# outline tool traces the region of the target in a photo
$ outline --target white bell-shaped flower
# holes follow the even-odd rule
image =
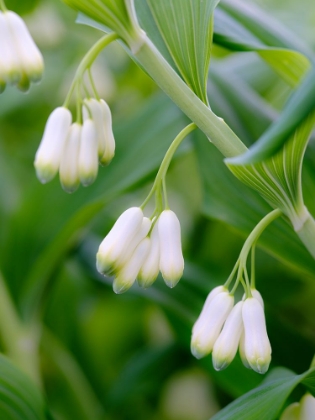
[[[75,123],[70,127],[68,137],[65,143],[61,160],[59,172],[61,185],[66,192],[71,193],[77,190],[80,184],[78,164],[81,137],[82,125],[77,123]]]
[[[140,269],[149,252],[150,246],[150,238],[145,238],[138,245],[130,258],[122,268],[118,272],[114,280],[113,287],[114,292],[118,294],[122,293],[128,290],[132,286],[136,279]]]
[[[213,349],[212,357],[213,365],[216,370],[221,370],[227,367],[231,363],[235,356],[239,345],[241,335],[243,331],[242,306],[244,302],[240,300],[234,307],[228,316],[226,320],[222,330],[218,338],[215,342]]]
[[[221,292],[214,297],[203,313],[203,317],[198,319],[198,327],[193,330],[191,342],[191,351],[194,356],[199,359],[205,356],[211,352],[216,341],[219,335],[223,325],[232,309],[234,302],[234,297],[227,292]]]
[[[310,393],[306,393],[302,398],[300,402],[300,415],[299,420],[314,420],[315,418],[315,399]]]
[[[138,276],[138,282],[139,286],[146,288],[150,287],[156,279],[159,273],[160,251],[159,236],[158,223],[156,222],[152,230],[150,237],[150,248],[149,253],[147,257],[142,266]]]
[[[279,420],[302,420],[302,418],[300,415],[301,408],[301,404],[299,403],[292,403],[284,410]],[[313,419],[315,417],[314,416],[309,419]]]
[[[166,284],[171,288],[175,286],[183,275],[184,265],[184,261],[182,253],[181,240],[181,232],[179,220],[174,212],[170,210],[164,210],[159,217],[158,223],[160,247],[160,270],[164,279]]]
[[[112,119],[111,112],[109,107],[105,101],[101,99],[100,102],[103,115],[104,140],[104,147],[105,151],[100,159],[100,163],[103,165],[108,165],[114,157],[115,153],[115,141],[113,132],[112,127]]]
[[[262,374],[267,371],[271,360],[271,348],[266,329],[264,310],[258,299],[251,297],[244,301],[242,313],[244,326],[245,337],[244,348],[245,356],[251,368],[257,372]]]
[[[206,312],[208,307],[210,303],[214,298],[216,296],[220,293],[224,292],[228,292],[228,289],[225,287],[221,285],[216,287],[208,294],[208,295],[206,300],[204,304],[201,312],[198,318],[193,327],[193,333],[199,326],[199,324],[203,322],[205,312]]]
[[[79,156],[79,174],[80,180],[83,186],[88,186],[92,184],[95,180],[97,176],[98,170],[98,142],[95,124],[93,120],[88,119],[84,121],[82,130],[81,141]]]
[[[64,107],[59,107],[54,110],[48,119],[45,129],[43,137],[35,157],[34,165],[36,170],[38,179],[43,183],[49,182],[56,174],[59,168],[65,142],[67,138],[71,124],[72,116],[69,110]]]
[[[32,38],[24,22],[17,14],[11,11],[9,11],[4,13],[12,33],[13,33],[14,44],[15,50],[19,60],[22,71],[30,81],[37,82],[41,79],[43,72],[44,68],[44,64],[42,56],[40,52]]]
[[[139,229],[132,239],[125,251],[125,252],[121,254],[119,258],[115,261],[115,267],[114,265],[115,270],[120,270],[122,266],[124,266],[131,257],[139,243],[146,237],[149,232],[151,227],[151,223],[152,223],[150,219],[146,217],[144,217],[142,221],[142,223]]]
[[[0,78],[4,81],[8,83],[15,84],[19,82],[22,76],[22,69],[20,63],[19,57],[16,50],[15,46],[15,42],[14,35],[10,27],[9,22],[7,18],[7,12],[0,12]]]
[[[100,159],[105,152],[105,128],[103,118],[103,113],[102,106],[100,102],[94,98],[84,99],[83,116],[84,120],[91,118],[95,124],[98,142],[98,155]]]
[[[134,238],[141,228],[144,216],[140,207],[132,207],[125,211],[118,219],[108,234],[101,243],[97,255],[97,268],[99,272],[104,274],[110,271],[113,267],[116,261],[123,256]]]
[[[243,364],[246,368],[251,369],[251,367],[248,361],[247,360],[245,353],[245,336],[244,327],[240,338],[239,347],[239,354]]]

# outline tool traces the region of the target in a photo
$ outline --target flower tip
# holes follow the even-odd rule
[[[132,285],[133,284],[127,283],[122,282],[117,279],[115,279],[113,283],[113,291],[117,294],[121,294],[129,290],[129,289]]]
[[[179,276],[178,276],[171,278],[166,278],[163,276],[165,283],[168,287],[172,289],[173,288],[177,285],[182,276],[182,274]]]
[[[34,164],[38,180],[43,184],[45,184],[49,182],[55,177],[57,170],[50,165],[41,163],[41,162],[35,160]]]
[[[268,370],[270,364],[271,358],[264,359],[260,358],[258,359],[257,359],[255,363],[250,363],[250,367],[255,371],[260,374],[265,374]]]
[[[205,352],[203,352],[197,344],[193,344],[192,342],[191,347],[191,352],[194,357],[199,360],[207,355]]]
[[[212,358],[213,366],[216,371],[220,371],[225,369],[229,366],[230,362],[226,360],[214,358]]]

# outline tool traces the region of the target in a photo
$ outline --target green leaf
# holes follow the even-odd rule
[[[295,87],[310,68],[310,61],[304,55],[299,52],[287,49],[271,47],[265,44],[240,22],[222,9],[218,9],[215,14],[214,35],[214,42],[219,45],[234,51],[254,51],[278,73],[290,86]]]
[[[7,358],[0,354],[0,418],[7,420],[43,420],[48,418],[46,406],[43,398],[35,386],[28,377],[12,364]]]
[[[262,385],[249,392],[230,404],[213,417],[212,420],[233,420],[237,418],[244,420],[274,420],[280,413],[281,409],[289,395],[298,384],[302,383],[314,393],[315,377],[314,367],[301,375],[296,375],[291,371],[284,369],[275,370],[270,373]]]
[[[315,92],[315,67],[313,67],[307,74],[297,89],[292,93],[280,117],[246,153],[240,156],[227,160],[234,165],[241,165],[259,162],[272,156],[279,151],[292,135],[294,131],[307,117],[315,108],[314,102]]]
[[[271,209],[262,197],[255,191],[248,188],[237,180],[227,169],[222,161],[222,157],[218,151],[211,145],[203,135],[196,133],[196,148],[198,160],[204,187],[204,197],[203,212],[207,216],[224,222],[246,235],[248,235],[254,227]],[[260,238],[258,245],[268,252],[288,265],[314,276],[315,263],[313,259],[300,242],[290,226],[283,220],[278,220],[271,224]]]
[[[219,0],[192,1],[194,0],[162,0],[158,1],[152,0],[147,0],[157,25],[173,59],[181,75],[190,88],[207,104],[207,96],[206,91],[207,77],[210,60],[212,37],[212,15]]]

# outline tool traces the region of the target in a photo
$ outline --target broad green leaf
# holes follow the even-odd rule
[[[282,369],[275,372],[271,372],[262,385],[254,389],[227,406],[212,418],[212,420],[233,420],[237,418],[244,420],[273,420],[277,418],[287,398],[298,384],[302,383],[310,389],[314,394],[315,377],[314,368],[313,368],[300,375],[296,375],[292,372]]]
[[[163,0],[159,1],[147,0],[157,25],[160,31],[172,57],[180,73],[190,88],[207,104],[206,85],[207,77],[210,60],[212,37],[212,15],[219,0],[206,0],[201,2],[197,2],[192,0]]]
[[[274,69],[290,86],[295,87],[310,68],[310,61],[304,55],[299,52],[287,49],[271,47],[265,44],[240,22],[222,9],[218,9],[215,14],[214,27],[214,42],[223,47],[236,51],[254,51]]]
[[[244,234],[248,235],[254,227],[271,209],[269,205],[260,197],[258,193],[248,188],[237,180],[227,169],[222,161],[222,157],[218,151],[207,140],[203,135],[198,134],[196,145],[199,166],[204,185],[204,196],[203,213],[209,217],[220,220],[235,228]],[[278,220],[270,225],[259,240],[258,245],[266,251],[290,266],[294,267],[313,276],[315,268],[315,263],[313,259],[300,242],[290,226],[283,220]]]
[[[280,48],[284,48],[298,51],[307,57],[311,59],[314,54],[307,46],[304,40],[300,39],[298,35],[286,27],[269,13],[265,11],[257,5],[252,3],[245,3],[240,0],[224,0],[220,2],[219,7],[233,17],[265,45]]]
[[[7,420],[43,420],[48,419],[48,415],[45,403],[43,397],[29,378],[10,362],[7,358],[0,354],[0,418]]]
[[[259,162],[268,158],[278,152],[281,148],[288,140],[295,130],[307,117],[314,109],[315,85],[315,67],[313,67],[307,74],[297,89],[293,92],[286,105],[280,117],[245,154],[229,160],[229,161],[235,165],[239,165]]]

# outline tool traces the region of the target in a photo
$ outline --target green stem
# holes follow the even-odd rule
[[[251,288],[254,289],[255,289],[256,276],[255,275],[255,247],[256,249],[255,243],[252,247],[251,252]]]
[[[0,272],[0,331],[6,353],[16,365],[22,369],[37,385],[41,385],[38,356],[38,346],[40,334],[40,328],[37,323],[28,324],[24,324],[20,318],[7,288],[7,287],[5,282]]]
[[[4,0],[0,0],[0,9],[4,12],[6,12],[8,10],[5,4]]]
[[[159,186],[165,177],[170,164],[174,154],[181,143],[188,135],[191,132],[197,128],[195,124],[192,123],[187,126],[179,133],[170,146],[165,155],[155,179],[153,186],[147,197],[141,206],[142,210],[147,204],[153,195],[158,186]]]
[[[276,219],[282,215],[282,211],[280,209],[276,209],[266,215],[256,226],[248,237],[244,244],[240,254],[240,264],[244,263],[245,265],[249,253],[254,244],[256,244],[256,243],[260,236],[269,224]]]
[[[146,41],[135,55],[135,57],[142,66],[161,88],[174,102],[207,136],[212,143],[221,151],[224,156],[229,157],[236,156],[245,152],[247,148],[223,120],[215,115],[193,92],[178,75],[166,61],[149,39],[146,39]]]
[[[118,39],[118,35],[116,33],[112,33],[106,35],[93,45],[94,46],[90,49],[82,60],[78,68],[73,81],[66,98],[63,106],[68,108],[70,101],[71,97],[78,83],[82,78],[86,70],[90,68],[102,50],[115,40]]]
[[[164,201],[164,205],[166,210],[169,210],[169,206],[167,192],[166,183],[165,176],[162,181],[163,189]]]

